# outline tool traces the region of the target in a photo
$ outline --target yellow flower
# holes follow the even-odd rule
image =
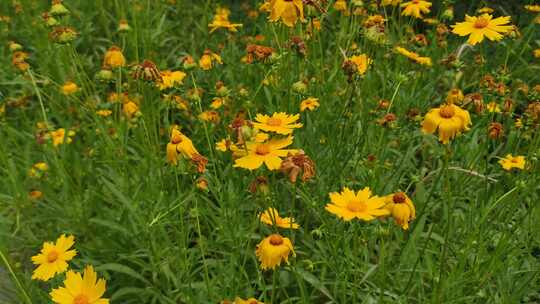
[[[41,198],[43,195],[43,193],[41,191],[37,190],[33,190],[29,192],[29,198],[33,200],[37,200]]]
[[[423,18],[422,14],[426,14],[430,12],[430,8],[432,5],[432,3],[427,1],[417,0],[413,0],[400,4],[403,9],[402,15],[408,16],[412,16],[416,18]]]
[[[292,144],[293,137],[290,136],[282,139],[274,139],[264,143],[250,142],[246,142],[247,152],[248,154],[235,160],[234,167],[239,167],[251,170],[261,167],[264,163],[269,170],[276,170],[280,168],[282,160],[281,157],[285,157],[290,152],[295,151],[293,150],[282,149]]]
[[[525,5],[524,8],[529,11],[531,12],[540,13],[540,5]]]
[[[362,55],[355,55],[349,58],[348,60],[352,62],[356,66],[358,74],[363,75],[367,71],[368,67],[372,64],[372,60],[365,54],[360,54]]]
[[[242,24],[231,24],[229,20],[230,10],[225,8],[218,8],[214,17],[213,21],[208,26],[210,29],[210,33],[212,33],[216,30],[220,28],[224,28],[229,30],[231,32],[237,32],[237,27],[242,27]]]
[[[501,111],[500,106],[495,102],[491,102],[486,105],[486,109],[487,109],[489,113],[500,113]]]
[[[264,303],[259,301],[254,298],[250,298],[246,300],[240,299],[242,298],[237,297],[232,304],[264,304]],[[222,304],[225,304],[225,302],[222,302]]]
[[[399,193],[392,194],[385,197],[387,204],[385,207],[390,213],[393,218],[397,224],[401,226],[404,230],[408,230],[410,221],[416,218],[416,210],[414,204],[406,194],[402,192],[397,192]]]
[[[460,89],[454,88],[448,92],[446,99],[446,102],[449,104],[457,104],[461,103],[464,99],[464,97],[463,93]]]
[[[68,262],[77,254],[76,250],[68,250],[74,245],[74,236],[66,237],[63,233],[57,240],[55,245],[51,242],[46,242],[44,243],[40,253],[32,257],[32,263],[39,266],[33,271],[32,279],[47,281],[56,275],[65,272],[68,267]]]
[[[192,159],[196,155],[200,155],[194,146],[191,140],[186,136],[179,131],[177,126],[174,126],[171,131],[171,136],[170,141],[167,145],[167,160],[176,166],[179,154],[181,154],[188,159]]]
[[[211,108],[214,109],[218,109],[222,106],[223,106],[226,100],[226,98],[216,97],[214,97],[210,105]]]
[[[75,132],[73,131],[69,131],[66,137],[66,132],[64,128],[61,128],[54,131],[50,131],[48,135],[52,138],[53,144],[56,148],[59,145],[64,143],[64,142],[68,143],[68,144],[72,142],[72,138],[75,134]]]
[[[219,64],[223,64],[221,57],[217,54],[214,53],[209,50],[205,50],[204,54],[201,57],[199,61],[199,66],[204,70],[209,70],[213,67],[213,63],[216,62]]]
[[[398,53],[405,56],[413,61],[422,65],[431,66],[432,62],[431,58],[427,57],[422,57],[416,53],[414,52],[409,51],[406,49],[402,47],[396,47],[395,50]]]
[[[535,49],[533,53],[534,53],[534,57],[536,58],[540,58],[540,47],[539,49]]]
[[[213,123],[219,123],[220,119],[219,113],[215,111],[203,111],[205,112],[201,112],[198,116],[198,118],[204,121],[210,122]]]
[[[222,140],[216,143],[216,150],[223,152],[226,152],[230,143],[230,141],[226,139],[222,139]]]
[[[315,98],[311,97],[302,101],[300,105],[300,111],[302,112],[306,110],[307,109],[311,111],[312,111],[319,107],[320,105],[318,98]]]
[[[186,77],[186,73],[185,73],[181,71],[171,71],[167,70],[161,72],[161,81],[157,83],[157,87],[158,86],[160,90],[163,90],[174,87],[177,84],[182,84],[185,77]]]
[[[280,265],[284,260],[288,265],[288,257],[291,251],[295,257],[294,247],[289,239],[278,234],[272,234],[261,241],[257,246],[256,255],[261,263],[261,267],[263,270],[270,269],[275,269],[275,267]]]
[[[109,304],[109,300],[102,297],[106,289],[106,283],[104,279],[98,279],[96,273],[91,265],[88,265],[84,270],[83,277],[80,273],[69,270],[64,281],[64,287],[60,287],[52,290],[50,294],[53,302],[59,304]]]
[[[422,124],[422,130],[424,133],[433,134],[438,128],[439,140],[444,144],[446,144],[458,134],[469,129],[471,122],[469,112],[453,104],[447,104],[437,108],[431,109],[426,115]]]
[[[107,67],[114,68],[122,67],[125,66],[126,61],[124,56],[120,48],[113,46],[105,53],[103,65]]]
[[[523,170],[525,167],[526,161],[524,156],[512,156],[512,154],[507,154],[505,157],[498,162],[503,168],[505,170],[509,171],[515,168]]]
[[[46,162],[38,162],[33,165],[29,171],[28,174],[30,177],[41,177],[44,172],[48,171],[49,167]]]
[[[79,91],[79,87],[74,82],[68,81],[64,83],[61,88],[61,92],[65,95],[70,95],[75,93]]]
[[[356,193],[348,188],[346,186],[341,193],[333,192],[329,194],[331,202],[324,208],[329,212],[336,215],[346,221],[349,221],[356,218],[366,221],[370,221],[378,217],[388,215],[389,211],[384,208],[385,204],[385,199],[377,196],[372,196],[371,190],[367,187],[361,190]]]
[[[336,1],[333,6],[335,10],[340,11],[346,11],[347,9],[347,4],[345,0],[336,0]]]
[[[112,111],[110,110],[98,110],[97,109],[96,114],[103,117],[107,117],[111,115],[112,113]]]
[[[278,212],[275,208],[269,208],[258,216],[261,222],[270,226],[276,226],[282,228],[298,229],[299,225],[295,222],[294,218],[288,217],[281,217]]]
[[[269,6],[270,12],[269,20],[273,22],[277,21],[281,18],[282,22],[289,27],[293,27],[296,23],[298,19],[302,22],[304,22],[303,4],[302,0],[270,0]]]
[[[270,116],[261,114],[257,114],[255,120],[258,122],[253,122],[254,127],[260,130],[269,132],[273,132],[284,135],[291,134],[295,128],[301,128],[303,125],[300,123],[294,123],[300,118],[299,114],[294,115],[290,115],[283,112],[274,113]]]
[[[128,100],[126,101],[128,102],[123,103],[122,110],[125,115],[129,118],[131,118],[139,113],[139,107],[134,101]]]
[[[478,8],[477,13],[482,14],[487,14],[485,13],[490,14],[494,12],[494,10],[492,8],[488,7],[484,7],[479,9]]]
[[[504,25],[509,23],[511,18],[509,16],[492,19],[493,17],[488,14],[484,14],[478,17],[465,15],[465,21],[453,25],[453,33],[462,36],[469,36],[467,43],[474,45],[484,40],[484,36],[493,41],[501,40],[503,37],[502,33],[510,32],[513,28],[511,25]]]

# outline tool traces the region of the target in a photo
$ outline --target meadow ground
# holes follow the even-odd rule
[[[4,0],[0,4],[0,234],[0,303],[49,303],[72,304],[145,303],[540,303],[540,131],[540,36],[540,7],[531,1],[271,0],[218,1],[158,0]]]

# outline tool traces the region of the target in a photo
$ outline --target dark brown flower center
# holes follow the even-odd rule
[[[440,108],[440,116],[443,118],[451,118],[455,115],[455,111],[453,107],[449,105],[447,105]]]
[[[271,245],[276,246],[282,245],[283,243],[283,239],[280,235],[276,234],[272,234],[270,237],[269,241]]]
[[[405,203],[406,199],[406,197],[404,193],[403,192],[399,192],[399,193],[394,194],[392,198],[394,203],[397,204]]]

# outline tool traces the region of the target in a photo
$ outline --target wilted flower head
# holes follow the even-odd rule
[[[149,60],[144,60],[141,64],[137,64],[133,67],[131,75],[133,78],[142,80],[150,82],[155,82],[157,83],[162,81],[161,73],[155,63]]]
[[[291,251],[295,255],[294,249],[292,243],[289,239],[278,234],[272,234],[266,238],[261,241],[257,246],[256,255],[261,263],[261,267],[263,270],[270,269],[274,269],[278,266],[284,261],[284,262],[288,263],[288,258]]]
[[[282,161],[280,169],[284,174],[288,175],[289,179],[292,183],[295,183],[299,174],[302,173],[302,181],[304,182],[310,179],[315,176],[315,165],[313,161],[305,154],[303,150],[299,150],[295,153],[289,153],[286,158]]]

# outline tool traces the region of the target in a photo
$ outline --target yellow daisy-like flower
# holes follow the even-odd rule
[[[125,116],[129,118],[131,118],[135,116],[139,113],[139,106],[133,101],[128,99],[127,101],[123,103],[122,108],[122,110]]]
[[[540,13],[540,5],[525,5],[524,8],[529,11],[531,12]]]
[[[76,250],[69,250],[74,244],[74,236],[65,236],[63,233],[57,240],[55,244],[51,242],[46,242],[44,243],[40,253],[32,257],[32,263],[39,266],[33,271],[32,279],[47,281],[56,275],[65,272],[68,267],[68,262],[77,254]]]
[[[294,138],[290,136],[282,139],[274,139],[264,143],[250,142],[246,142],[247,151],[246,155],[235,160],[234,167],[239,167],[251,170],[261,167],[264,163],[269,170],[276,170],[280,168],[282,160],[282,157],[286,157],[288,153],[296,152],[295,150],[283,149],[291,144]]]
[[[470,16],[466,15],[465,20],[452,26],[453,28],[452,32],[460,36],[469,36],[467,43],[474,45],[480,42],[486,37],[490,40],[495,41],[501,40],[503,38],[503,34],[509,32],[513,29],[512,25],[505,25],[510,22],[511,16],[500,17],[493,19],[492,15],[488,14],[484,14],[478,17],[474,16]]]
[[[360,55],[355,55],[349,58],[348,60],[354,64],[356,66],[358,74],[362,75],[365,74],[368,68],[372,63],[373,61],[366,54],[362,54]]]
[[[427,1],[417,0],[413,0],[401,4],[402,9],[403,7],[402,15],[407,16],[412,16],[419,19],[423,18],[422,14],[426,14],[430,12],[430,8],[432,5],[432,3]]]
[[[237,28],[244,26],[241,24],[232,24],[229,20],[230,10],[226,8],[218,8],[214,17],[213,21],[208,26],[210,29],[210,33],[212,33],[216,30],[220,28],[223,28],[228,30],[231,32],[237,32]]]
[[[67,143],[69,143],[68,144],[72,142],[72,138],[75,134],[75,132],[73,131],[68,131],[66,137],[66,131],[64,128],[60,128],[54,131],[50,131],[49,134],[50,138],[52,138],[53,144],[56,147],[62,144]]]
[[[446,144],[458,134],[469,129],[469,125],[471,125],[471,121],[469,112],[453,104],[447,104],[437,108],[431,109],[426,115],[422,124],[422,130],[424,133],[433,134],[437,129],[439,134],[439,140],[444,144]]]
[[[408,230],[410,221],[416,218],[416,210],[414,205],[412,201],[406,194],[402,192],[397,192],[399,193],[392,194],[385,197],[387,204],[385,207],[390,213],[394,219],[397,224],[401,226],[404,230]]]
[[[370,221],[378,217],[387,215],[391,212],[384,208],[386,202],[384,198],[376,196],[372,196],[371,190],[367,187],[361,190],[356,193],[348,188],[346,186],[341,193],[333,192],[329,194],[331,202],[324,208],[329,212],[336,215],[346,221],[349,221],[356,218],[366,221]]]
[[[264,302],[261,302],[254,298],[251,298],[244,300],[241,298],[237,297],[232,304],[264,304]],[[225,304],[225,302],[222,302],[222,304]]]
[[[162,75],[161,81],[157,83],[157,87],[158,86],[160,90],[163,90],[174,87],[177,84],[182,84],[183,81],[187,74],[181,71],[171,71],[167,70],[161,72],[161,77]]]
[[[344,0],[336,0],[336,1],[333,6],[334,9],[338,11],[346,11],[347,9],[347,2]]]
[[[295,128],[300,128],[304,125],[301,123],[294,123],[300,118],[299,114],[294,115],[290,115],[283,112],[274,113],[270,116],[261,114],[257,114],[255,120],[258,122],[253,122],[254,127],[260,130],[269,132],[273,132],[284,135],[291,134]]]
[[[263,270],[270,269],[275,269],[275,267],[280,265],[284,261],[288,264],[288,255],[292,252],[294,257],[295,254],[292,242],[289,239],[278,234],[272,234],[261,241],[257,246],[256,255],[261,263],[261,267]]]
[[[462,91],[460,89],[454,88],[449,91],[446,98],[446,102],[449,104],[457,104],[461,103],[464,99],[464,95]]]
[[[499,105],[495,102],[491,102],[486,105],[486,109],[487,109],[489,113],[500,113],[501,111],[501,109]]]
[[[303,4],[302,0],[270,0],[268,7],[270,11],[269,21],[275,22],[281,19],[284,24],[290,27],[293,27],[299,19],[301,22],[305,22],[303,8]]]
[[[423,65],[430,66],[432,65],[432,61],[430,57],[422,57],[418,54],[414,52],[409,51],[406,49],[402,47],[396,47],[395,50],[398,53],[405,56],[406,57],[417,63]]]
[[[533,52],[535,58],[540,58],[540,47],[539,49],[535,49]]]
[[[221,56],[209,50],[205,50],[204,54],[201,57],[199,61],[199,65],[204,71],[212,69],[214,61],[215,62],[219,64],[223,64]]]
[[[525,167],[526,161],[524,156],[514,156],[511,154],[507,154],[505,157],[498,162],[503,168],[505,170],[509,171],[515,168],[523,170]]]
[[[61,92],[65,95],[71,95],[78,92],[80,90],[76,83],[75,83],[71,81],[68,81],[64,83],[61,88]]]
[[[105,53],[103,65],[107,67],[114,68],[122,67],[125,66],[126,61],[124,56],[120,48],[115,46],[113,46]]]
[[[91,265],[87,265],[85,269],[83,275],[77,272],[71,271],[67,271],[66,278],[64,281],[64,287],[53,289],[50,293],[51,298],[54,303],[61,304],[109,304],[109,300],[102,297],[106,289],[106,283],[104,279],[98,279],[96,273]]]
[[[171,131],[170,141],[167,145],[167,159],[170,164],[177,165],[178,157],[181,153],[186,159],[192,159],[196,155],[200,155],[189,138],[179,131],[178,127],[174,126]]]
[[[319,107],[320,105],[318,98],[315,98],[311,97],[302,101],[300,105],[300,111],[302,112],[306,110],[312,111]]]
[[[278,212],[275,208],[269,208],[259,215],[259,221],[270,226],[276,226],[282,228],[298,229],[299,225],[295,222],[294,218],[288,217],[281,217]]]
[[[387,6],[392,5],[390,6],[395,6],[399,5],[402,1],[403,0],[382,0],[381,5],[383,6]]]

